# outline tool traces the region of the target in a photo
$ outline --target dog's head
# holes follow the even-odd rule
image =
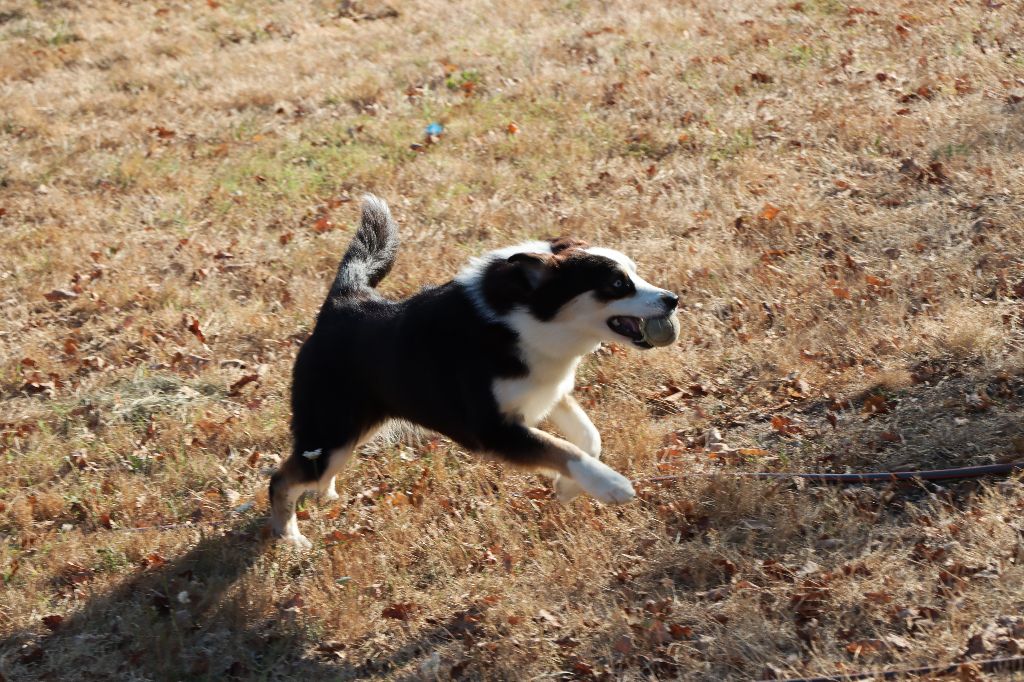
[[[654,347],[644,336],[645,325],[652,320],[662,320],[674,315],[679,298],[671,292],[648,283],[637,272],[636,264],[622,253],[611,249],[592,247],[575,240],[559,239],[548,242],[535,242],[492,252],[459,275],[458,280],[467,286],[476,302],[485,312],[509,322],[522,336],[535,341],[566,345],[567,350],[606,341],[629,342],[636,347],[646,349]],[[669,337],[657,345],[665,345],[675,340],[679,325],[672,324]]]

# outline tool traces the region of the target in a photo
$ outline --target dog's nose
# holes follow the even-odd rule
[[[665,306],[668,311],[675,310],[678,304],[679,297],[673,293],[669,292],[666,292],[661,295],[661,299]]]

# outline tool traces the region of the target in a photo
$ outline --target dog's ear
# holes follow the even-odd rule
[[[547,279],[556,266],[556,260],[552,254],[538,253],[517,253],[507,258],[508,262],[515,265],[525,276],[531,288],[535,289]]]
[[[564,236],[555,238],[549,240],[553,254],[558,255],[565,251],[573,249],[584,249],[589,246],[586,242],[572,237]]]

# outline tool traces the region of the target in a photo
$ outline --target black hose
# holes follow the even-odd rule
[[[954,480],[1013,473],[1024,470],[1024,461],[1010,463],[983,465],[945,469],[914,471],[849,473],[772,472],[745,472],[739,471],[717,472],[701,472],[668,476],[657,476],[642,480],[649,482],[666,482],[696,477],[707,478],[725,476],[765,479],[775,479],[798,478],[814,482],[840,485],[917,480],[932,481]]]

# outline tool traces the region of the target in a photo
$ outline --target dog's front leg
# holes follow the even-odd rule
[[[606,504],[623,504],[635,498],[635,491],[628,479],[566,440],[558,438],[538,429],[527,427],[521,423],[506,422],[489,428],[482,436],[481,450],[497,455],[512,463],[528,469],[574,481],[589,495]]]
[[[600,434],[592,422],[571,394],[567,394],[554,406],[548,418],[567,440],[591,456],[599,459],[601,454],[601,439]],[[563,503],[568,503],[584,492],[582,487],[573,479],[563,476],[558,476],[554,483],[557,499]]]

